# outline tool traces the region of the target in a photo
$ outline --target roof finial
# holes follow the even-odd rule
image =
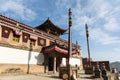
[[[49,21],[49,16],[48,19]]]
[[[78,45],[78,41],[76,39],[76,45]]]

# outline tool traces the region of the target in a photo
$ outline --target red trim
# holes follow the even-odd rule
[[[55,51],[56,51],[62,54],[68,54],[68,51],[60,48],[56,46],[55,47]]]
[[[76,53],[75,49],[73,52],[72,50],[72,55],[76,54]]]
[[[50,47],[52,48],[49,48],[45,50],[44,49],[44,53],[50,53],[55,51],[55,47]]]
[[[16,35],[17,35],[21,36],[22,34],[23,33],[19,30],[14,30]]]
[[[30,39],[37,40],[37,37],[30,35]]]
[[[34,28],[32,28],[32,27],[22,23],[16,21],[5,16],[1,15],[0,16],[1,23],[11,26],[11,28],[16,28],[23,29],[23,31],[26,31],[30,33],[32,32]],[[46,39],[49,39],[50,41],[54,41],[55,37],[56,36],[48,34],[43,31],[35,29],[35,34],[39,36],[42,35],[44,35],[42,36]],[[64,43],[66,45],[69,43],[65,40],[58,38],[57,39],[59,43]],[[17,27],[17,25],[15,24],[19,23],[19,27]],[[75,47],[75,44],[72,44],[73,47]],[[23,32],[22,31],[22,33],[23,33]],[[79,47],[80,47],[80,46],[79,45]]]
[[[68,50],[63,49],[57,46],[53,46],[53,47],[48,48],[44,50],[44,53],[49,54],[49,53],[58,52],[58,53],[67,55],[68,54]],[[76,51],[74,51],[73,50],[72,55],[76,54]]]

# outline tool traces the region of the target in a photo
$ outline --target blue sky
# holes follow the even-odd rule
[[[41,24],[49,17],[54,24],[59,26],[62,28],[67,29],[68,27],[68,9],[71,8],[72,8],[72,19],[73,23],[72,30],[72,42],[75,43],[76,41],[77,40],[82,50],[82,55],[83,57],[87,57],[87,46],[86,42],[85,25],[87,23],[89,27],[89,33],[90,51],[92,59],[97,61],[102,60],[108,60],[111,62],[116,61],[120,61],[120,25],[120,0],[75,0],[0,0],[1,5],[0,6],[0,14],[2,14],[6,16],[26,24],[31,26],[34,27],[35,27]],[[60,36],[66,40],[67,40],[67,35]]]

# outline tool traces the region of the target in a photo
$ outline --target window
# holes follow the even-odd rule
[[[15,42],[19,42],[20,38],[20,36],[13,34],[13,41]]]
[[[32,39],[30,39],[30,42],[31,46],[35,46],[35,43],[36,41]]]

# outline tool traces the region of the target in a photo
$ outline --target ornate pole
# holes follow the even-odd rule
[[[86,25],[85,23],[86,33],[87,44],[88,54],[88,58],[89,66],[91,66],[91,62],[90,55],[89,42],[89,35],[87,23]]]
[[[72,23],[72,15],[71,8],[69,8],[69,28],[68,41],[68,63],[69,67],[68,76],[69,79],[67,80],[71,80],[71,73],[70,60],[72,52],[72,37],[71,33]]]

